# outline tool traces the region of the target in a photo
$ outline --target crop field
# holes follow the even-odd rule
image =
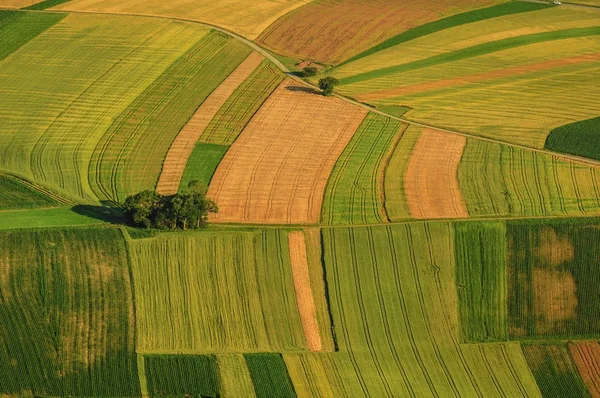
[[[551,215],[591,215],[600,213],[600,171],[597,167],[564,159],[559,157],[525,150],[509,146],[472,139],[468,139],[458,170],[459,185],[470,216],[528,216]]]
[[[0,342],[0,394],[55,396],[132,396],[139,395],[136,361],[134,350],[133,299],[124,240],[117,229],[87,229],[35,230],[0,233]]]
[[[31,186],[14,177],[0,174],[0,210],[8,210],[30,208],[55,207],[59,205],[57,201],[49,197],[40,191],[35,189]]]
[[[600,16],[596,11],[556,7],[463,25],[401,44],[345,65],[329,73],[341,79],[340,92],[377,106],[403,105],[414,109],[405,114],[408,118],[458,130],[539,148],[543,147],[548,133],[552,129],[565,124],[597,116],[597,86],[592,82],[598,79],[600,61],[598,40]]]
[[[73,0],[54,8],[60,10],[135,14],[179,18],[204,22],[228,29],[249,39],[254,39],[266,28],[279,17],[308,2],[311,0],[258,0],[249,2],[241,0],[221,0],[217,1],[205,0],[176,0],[167,2],[160,0],[104,0],[100,2],[96,0]]]
[[[285,362],[280,354],[262,353],[256,354],[246,354],[245,359],[252,378],[257,398],[282,397],[291,398],[296,397],[295,391],[288,374]]]
[[[0,214],[0,230],[31,228],[54,227],[74,226],[103,224],[102,220],[87,216],[67,207],[57,207],[53,208],[46,208],[24,209],[2,211]]]
[[[237,68],[222,81],[198,108],[194,114],[180,131],[172,142],[163,164],[161,173],[155,190],[161,194],[173,194],[177,192],[188,160],[193,151],[197,141],[217,112],[231,95],[262,62],[263,57],[253,51],[246,59],[241,62]],[[226,62],[221,61],[227,65],[233,62]]]
[[[247,352],[307,349],[296,303],[288,250],[287,234],[275,230],[256,233],[224,234],[204,234],[176,237],[165,237],[132,241],[129,247],[136,287],[137,347],[141,353],[194,353]]]
[[[587,342],[568,343],[568,347],[570,353],[581,377],[590,394],[593,398],[600,397],[600,369],[598,365],[600,364],[600,346],[597,341],[591,341]]]
[[[406,127],[399,122],[376,114],[371,113],[366,117],[345,149],[336,164],[329,179],[324,198],[322,222],[326,224],[356,224],[381,223],[388,220],[383,204],[384,190],[384,173],[392,152]]]
[[[422,0],[409,3],[384,0],[350,0],[342,2],[334,0],[314,1],[287,14],[271,25],[257,38],[257,42],[281,54],[296,58],[309,59],[330,64],[335,64],[392,36],[414,27],[440,18],[444,16],[483,7],[499,2],[498,0],[454,1],[445,0],[427,1]]]
[[[390,226],[323,229],[325,265],[339,352],[328,354],[283,354],[298,396],[434,396],[539,396],[538,390],[517,343],[461,345],[459,341],[458,318],[458,300],[454,285],[453,225],[447,223],[416,223]]]
[[[580,121],[553,129],[548,136],[544,147],[553,151],[572,154],[598,160],[600,160],[600,145],[596,139],[597,135],[600,130],[600,117]]]
[[[196,143],[193,151],[188,160],[179,186],[179,191],[184,190],[188,187],[190,182],[195,181],[199,181],[207,189],[218,165],[229,148],[228,146],[218,145],[212,144]]]
[[[208,197],[214,200],[219,207],[219,214],[212,219],[217,222],[285,223],[316,223],[320,220],[321,203],[328,178],[338,158],[368,112],[339,99],[327,98],[318,95],[310,89],[299,87],[292,80],[285,80],[275,91],[264,104],[231,147],[217,169],[208,191]]]
[[[61,14],[47,14],[29,13],[6,11],[0,11],[0,38],[2,38],[2,42],[0,46],[0,60],[2,60],[33,39],[44,31],[62,20],[67,15]]]
[[[222,145],[231,145],[237,138],[270,94],[274,91],[284,78],[282,73],[271,63],[265,60],[238,88],[227,100],[224,105],[220,108],[203,133],[200,137],[199,141],[204,143]]]
[[[88,169],[93,149],[118,115],[148,86],[160,76],[166,68],[187,50],[207,30],[191,25],[165,21],[149,21],[126,17],[115,18],[99,16],[71,15],[30,41],[9,57],[0,62],[0,116],[3,122],[0,128],[0,167],[17,172],[33,179],[64,190],[84,199],[94,200],[95,196],[88,183]],[[92,55],[88,48],[98,48]]]
[[[218,397],[220,392],[217,364],[216,357],[212,356],[170,355],[149,355],[144,357],[148,391],[151,397],[179,396]]]
[[[461,340],[467,342],[504,341],[508,339],[508,316],[506,303],[507,297],[506,232],[505,224],[501,222],[455,223],[456,283],[458,287],[459,310],[461,330]]]
[[[240,43],[219,33],[202,30],[197,36],[198,41],[172,64],[114,120],[94,150],[89,174],[96,194],[103,200],[121,201],[127,196],[145,189],[151,189],[156,186],[166,157],[175,139],[199,107],[220,84],[251,52]]]
[[[0,7],[4,8],[13,9],[17,9],[29,6],[37,3],[41,0],[0,0]]]
[[[223,355],[218,355],[217,358],[220,380],[221,390],[223,397],[246,397],[250,398],[255,397],[254,386],[249,370],[244,357],[242,354],[225,354]]]
[[[523,351],[528,363],[537,382],[543,397],[559,398],[564,397],[588,397],[589,395],[575,367],[567,349],[565,345],[523,345]]]
[[[600,233],[597,223],[573,220],[546,221],[513,221],[507,223],[508,288],[509,334],[514,339],[530,338],[575,337],[596,336],[600,335],[600,296],[597,291],[597,287],[600,282],[600,270],[595,265],[600,257],[600,250],[598,244]]]

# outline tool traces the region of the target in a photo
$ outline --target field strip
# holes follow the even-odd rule
[[[428,91],[448,88],[467,84],[480,82],[507,77],[514,77],[527,74],[561,67],[565,66],[598,61],[600,60],[600,53],[596,53],[545,61],[533,64],[506,68],[490,72],[486,72],[449,79],[417,84],[395,88],[372,92],[362,95],[357,95],[358,99],[366,101],[386,99]]]
[[[452,136],[445,133],[430,129],[425,129],[421,135],[409,161],[405,176],[405,190],[408,202],[412,215],[416,218],[464,218],[468,217],[466,206],[462,197],[457,177],[457,169],[467,140],[463,137]]]
[[[299,87],[291,80],[285,80],[266,101],[228,151],[215,173],[207,194],[219,207],[219,213],[212,217],[213,221],[273,223],[317,223],[319,219],[325,186],[337,160],[367,113],[343,101],[325,97],[303,87]]]
[[[600,397],[600,346],[597,341],[592,341],[590,342],[585,342],[569,343],[568,347],[575,364],[584,383],[588,389],[588,391],[593,398],[597,398]]]
[[[314,299],[310,281],[305,239],[303,231],[295,231],[288,234],[290,259],[298,308],[307,346],[312,352],[317,352],[322,350],[322,344],[316,314]]]
[[[202,104],[191,119],[176,137],[167,154],[157,186],[157,192],[165,195],[177,193],[187,162],[199,138],[218,111],[232,94],[252,73],[263,61],[263,57],[256,52],[252,52],[209,96]]]
[[[76,203],[71,200],[61,196],[39,185],[22,178],[16,175],[9,173],[4,174],[16,179],[24,185],[45,195],[59,203],[67,205],[73,205]],[[0,171],[0,176],[3,175]]]

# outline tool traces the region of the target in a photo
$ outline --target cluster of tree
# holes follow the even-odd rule
[[[318,85],[319,87],[322,91],[324,96],[329,96],[334,93],[333,92],[335,86],[339,84],[339,80],[334,77],[330,76],[326,77],[319,80]]]
[[[311,77],[316,76],[318,72],[318,68],[313,66],[306,66],[308,67],[304,67],[302,73],[301,71],[302,77],[307,78]]]
[[[216,204],[212,201],[206,198],[204,190],[198,182],[192,182],[186,191],[173,195],[163,196],[153,191],[147,190],[128,197],[123,205],[124,215],[129,223],[137,227],[176,230],[177,229],[194,229],[206,227],[208,223],[208,214],[218,212]]]

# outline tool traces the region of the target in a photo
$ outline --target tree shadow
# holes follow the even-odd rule
[[[123,214],[118,208],[114,207],[101,206],[87,205],[76,205],[71,208],[72,211],[78,214],[88,217],[97,219],[108,223],[122,225],[126,224],[126,222]]]
[[[290,86],[286,88],[286,89],[290,91],[297,92],[302,92],[310,94],[316,94],[321,95],[321,92],[315,88],[303,86]]]

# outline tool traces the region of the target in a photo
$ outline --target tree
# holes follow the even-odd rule
[[[319,80],[318,85],[319,87],[322,91],[324,96],[330,96],[333,92],[334,87],[339,84],[339,80],[334,77],[330,76],[326,77]]]
[[[303,68],[302,77],[307,78],[317,75],[318,71],[318,70],[316,67],[312,66],[307,66]]]
[[[206,198],[203,184],[193,181],[186,191],[172,195],[166,196],[160,195],[152,191],[144,191],[127,198],[123,206],[124,213],[129,223],[133,225],[146,228],[169,229],[173,230],[180,228],[184,230],[191,228],[204,228],[208,223],[208,217],[210,213],[215,213],[219,210],[214,202]]]

